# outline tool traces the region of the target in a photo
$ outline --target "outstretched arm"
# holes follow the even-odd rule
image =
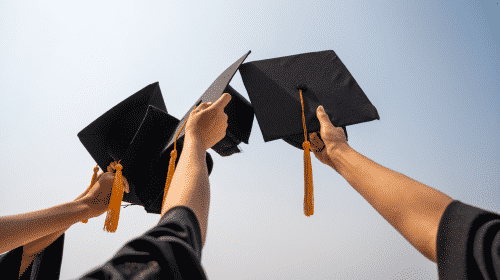
[[[63,234],[69,227],[65,228],[54,232],[52,232],[47,235],[30,242],[24,245],[23,252],[23,256],[25,256],[27,261],[28,258],[33,259],[35,255],[44,249],[49,246]],[[92,186],[90,186],[87,190],[75,199],[74,202],[84,197],[88,193]],[[100,178],[103,173],[101,172],[97,177],[96,181]],[[126,182],[126,187],[128,191],[128,182]],[[24,215],[29,217],[29,213]],[[25,258],[23,257],[24,262]]]
[[[65,230],[73,224],[81,220],[91,218],[88,214],[90,208],[85,204],[79,201],[73,201],[42,210],[32,212],[28,213],[2,217],[0,217],[0,243],[0,252],[5,252],[34,241],[59,231]]]
[[[20,277],[24,273],[36,256],[37,254],[49,246],[61,236],[69,227],[63,229],[49,234],[45,236],[35,240],[23,246],[23,253],[19,274]],[[89,187],[87,190],[74,200],[76,201],[84,197],[90,189]],[[104,173],[102,173],[96,178],[98,178]]]
[[[73,224],[83,220],[99,216],[106,211],[113,182],[114,174],[108,172],[100,175],[97,181],[94,185],[73,201],[45,209],[22,214],[0,217],[0,254],[18,247],[26,245],[25,250],[28,255],[35,253],[43,249],[57,239],[66,230]],[[124,188],[128,193],[128,184],[124,178]]]
[[[441,218],[446,208],[454,199],[441,192],[414,180],[402,174],[384,167],[374,162],[350,148],[340,151],[334,159],[334,167],[349,183],[360,194],[395,228],[420,252],[433,262],[437,262],[436,248],[437,232]]]
[[[321,161],[330,166],[345,178],[354,189],[359,193],[397,230],[420,252],[431,261],[437,262],[436,248],[437,232],[441,218],[446,208],[454,199],[441,192],[414,180],[402,174],[381,166],[352,149],[345,140],[345,136],[341,128],[333,127],[322,107],[316,111],[321,124],[321,136],[324,142],[325,148],[319,152],[318,151],[323,145],[316,135],[311,135],[312,149],[315,154]]]
[[[163,204],[162,213],[161,217],[170,209],[176,206],[185,206],[191,209],[195,213],[200,225],[202,237],[202,245],[206,244],[205,243],[210,197],[210,189],[206,159],[206,150],[213,146],[218,142],[225,137],[227,126],[227,116],[224,112],[225,107],[229,102],[231,97],[227,92],[213,104],[207,103],[203,103],[191,113],[186,126],[185,140],[183,150],[177,166],[166,198]]]

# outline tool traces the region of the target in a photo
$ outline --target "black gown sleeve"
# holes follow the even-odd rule
[[[195,215],[188,207],[178,206],[171,209],[165,214],[157,225],[139,237],[127,242],[107,263],[84,275],[79,279],[111,279],[115,280],[122,279],[207,279],[201,264],[201,253],[202,247],[201,230]]]
[[[64,239],[65,234],[63,234],[50,245],[43,250],[35,257],[33,261],[23,274],[20,280],[51,279],[59,279],[62,260],[63,255]],[[0,257],[0,271],[1,279],[11,280],[18,279],[19,271],[21,264],[23,249],[23,245],[1,256]]]
[[[438,271],[439,279],[500,279],[500,215],[454,200],[446,209],[440,221],[437,238],[437,253]]]

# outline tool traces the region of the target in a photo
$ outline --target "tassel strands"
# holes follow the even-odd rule
[[[108,207],[107,214],[104,227],[104,230],[108,232],[115,232],[117,228],[119,219],[120,210],[121,202],[123,199],[123,184],[122,170],[123,166],[120,164],[120,160],[114,167],[116,171],[115,176],[113,183],[112,191]],[[113,162],[108,169],[109,172],[111,166],[112,169]]]
[[[304,213],[307,217],[313,215],[314,211],[314,202],[313,189],[312,168],[310,152],[310,143],[307,138],[307,132],[304,111],[304,107],[302,93],[302,89],[299,89],[300,96],[302,109],[302,117],[304,132],[304,136],[305,140],[302,145],[304,150],[304,209]]]
[[[177,151],[174,147],[174,150],[171,151],[171,156],[170,158],[168,170],[166,182],[165,186],[163,199],[162,204],[162,210],[170,186],[175,170],[175,163],[177,156]]]
[[[314,199],[313,190],[312,169],[310,151],[310,145],[308,141],[303,142],[304,154],[304,180],[305,184],[304,191],[305,192],[304,199],[304,212],[306,216],[310,216],[314,214]]]

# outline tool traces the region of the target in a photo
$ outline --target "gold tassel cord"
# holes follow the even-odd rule
[[[305,185],[304,189],[305,193],[304,198],[304,212],[306,216],[310,216],[314,214],[314,199],[313,190],[312,169],[310,151],[310,146],[309,142],[303,143],[304,153],[304,175]]]
[[[115,232],[117,228],[119,219],[120,210],[121,202],[123,199],[123,184],[122,170],[123,166],[120,164],[119,160],[118,163],[113,167],[116,171],[115,176],[113,183],[112,191],[108,207],[104,228],[108,232]]]
[[[304,208],[304,212],[306,216],[311,216],[314,212],[314,201],[313,190],[312,169],[310,151],[310,143],[307,139],[307,132],[304,111],[304,107],[302,93],[302,89],[299,89],[302,111],[302,117],[304,132],[304,136],[305,140],[302,145],[304,150]]]
[[[170,158],[168,170],[165,187],[164,192],[164,194],[162,204],[162,210],[166,199],[168,191],[172,181],[175,170],[175,164],[177,157],[176,141],[180,133],[184,128],[187,122],[188,118],[183,124],[179,131],[177,133],[174,140],[174,148],[171,152],[171,156]],[[195,107],[194,111],[197,108]]]
[[[97,164],[95,168],[94,166],[93,172],[94,171],[91,182],[90,186],[87,188],[86,192],[90,191],[90,190],[96,182],[97,178],[97,174],[99,170],[99,168]],[[88,219],[87,219],[80,221],[83,223],[87,223],[88,221]]]

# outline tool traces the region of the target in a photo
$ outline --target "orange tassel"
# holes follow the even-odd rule
[[[96,182],[97,176],[97,172],[98,174],[99,169],[98,165],[93,169],[94,173],[92,177],[91,183],[87,190],[86,191],[86,192],[90,191],[90,190]],[[83,223],[87,223],[88,221],[88,219],[87,219],[80,221]]]
[[[108,207],[104,228],[108,232],[115,232],[117,228],[119,219],[120,210],[121,202],[123,199],[123,182],[122,171],[123,166],[118,162],[115,166],[116,171],[111,195]]]
[[[172,181],[175,170],[175,162],[177,158],[176,141],[178,137],[178,136],[183,129],[189,118],[183,123],[183,124],[179,131],[177,133],[175,137],[174,144],[174,148],[171,152],[171,156],[170,158],[168,170],[165,187],[164,192],[164,194],[162,204],[162,210],[166,199],[171,182]],[[197,108],[195,107],[196,108],[192,110],[194,110]]]
[[[306,216],[311,216],[314,212],[314,203],[313,188],[312,173],[312,169],[310,151],[310,144],[307,140],[303,143],[304,153],[304,182],[305,186],[304,189],[305,193],[304,198],[304,212]]]
[[[163,200],[162,205],[162,209],[167,196],[168,191],[175,171],[175,163],[177,156],[177,150],[175,149],[171,151],[171,158],[170,158],[168,170],[166,182],[164,192]]]
[[[304,111],[304,107],[302,94],[302,90],[299,89],[300,96],[302,109],[302,117],[304,132],[304,136],[305,140],[302,145],[304,150],[304,209],[304,213],[307,217],[313,215],[314,211],[313,183],[312,172],[312,168],[310,152],[310,143],[307,138],[307,132]]]

